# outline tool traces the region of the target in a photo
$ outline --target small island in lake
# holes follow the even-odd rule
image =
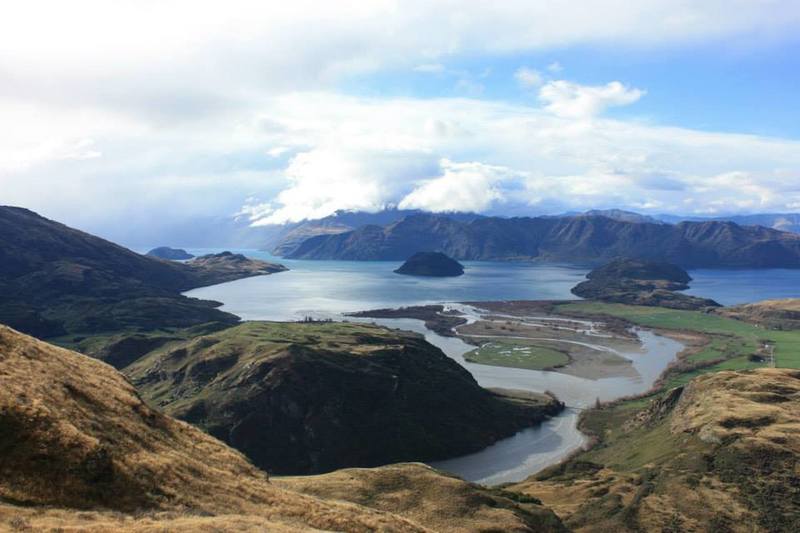
[[[178,249],[164,246],[151,249],[146,255],[152,257],[169,260],[188,260],[196,257],[183,249]]]
[[[615,260],[590,272],[587,276],[587,280],[575,286],[571,291],[575,295],[588,299],[634,305],[659,306],[677,309],[699,309],[709,307],[719,307],[718,303],[713,300],[691,296],[677,292],[688,289],[691,278],[687,272],[679,266],[665,262],[628,259]]]
[[[437,277],[453,277],[462,275],[465,272],[463,266],[457,261],[440,252],[417,252],[412,256],[399,268],[393,272],[404,275]]]

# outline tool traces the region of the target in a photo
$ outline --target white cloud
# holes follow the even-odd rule
[[[456,163],[445,159],[441,161],[442,175],[423,183],[402,199],[398,206],[402,209],[419,209],[434,212],[482,212],[490,208],[494,203],[503,199],[503,194],[498,186],[500,181],[514,177],[514,172],[507,168],[474,162],[466,163]]]
[[[541,75],[537,70],[526,67],[520,67],[514,72],[514,77],[521,87],[528,89],[540,86],[544,80]]]
[[[293,178],[262,221],[296,220],[305,216],[323,216],[339,209],[377,209],[388,204],[442,211],[455,210],[485,210],[502,213],[518,210],[552,211],[611,206],[670,211],[700,211],[724,198],[731,210],[744,208],[749,203],[765,210],[782,210],[800,198],[800,142],[745,135],[707,132],[596,117],[591,121],[554,115],[546,110],[466,98],[382,100],[317,93],[298,93],[272,101],[266,114],[283,126],[280,145],[300,144],[318,146],[303,156],[319,162],[305,167],[293,162],[287,171]],[[684,198],[694,199],[688,208]]]
[[[563,71],[563,67],[558,61],[554,61],[547,66],[548,71],[556,74],[561,72]]]
[[[586,86],[563,80],[548,82],[540,89],[539,98],[545,105],[545,109],[558,116],[570,118],[589,118],[600,113],[609,107],[625,106],[638,101],[646,92],[635,88],[628,88],[618,81],[614,81],[602,86]]]
[[[703,42],[722,42],[732,46],[757,36],[781,42],[793,37],[800,19],[797,1],[710,0],[702,2],[663,0],[557,0],[539,3],[521,0],[494,3],[410,0],[401,4],[388,0],[323,3],[313,0],[287,2],[178,0],[77,0],[73,2],[31,0],[7,3],[0,18],[0,115],[9,127],[0,130],[0,189],[3,203],[24,204],[71,223],[77,219],[130,225],[141,219],[153,224],[161,216],[237,212],[249,195],[266,200],[249,205],[256,220],[291,220],[349,207],[371,209],[406,199],[420,181],[464,174],[454,166],[468,164],[507,168],[513,175],[491,184],[490,195],[506,209],[514,202],[569,203],[576,206],[620,200],[630,206],[648,197],[670,209],[684,205],[682,195],[689,195],[696,210],[722,198],[745,201],[749,194],[765,209],[799,204],[800,192],[782,189],[781,183],[800,181],[800,146],[794,141],[660,127],[601,119],[603,108],[634,102],[642,93],[618,84],[590,88],[562,81],[540,87],[547,110],[486,100],[482,87],[492,79],[441,70],[461,82],[462,98],[350,98],[334,92],[353,76],[379,72],[437,71],[451,60],[560,49],[571,46],[682,47]],[[669,187],[653,187],[659,176],[669,176]],[[596,186],[606,178],[621,188]],[[442,158],[452,162],[448,173],[439,165]],[[447,180],[428,190],[447,189]],[[710,178],[718,190],[704,188]]]
[[[270,148],[266,153],[271,157],[275,158],[279,157],[289,151],[290,151],[290,148],[285,146],[278,146]]]
[[[248,206],[248,213],[256,225],[278,224],[325,217],[339,210],[355,210],[375,212],[385,208],[409,185],[410,178],[421,172],[428,172],[433,163],[423,152],[394,151],[390,149],[378,150],[350,150],[339,146],[334,148],[319,148],[296,155],[290,162],[285,172],[290,184],[267,204]]]

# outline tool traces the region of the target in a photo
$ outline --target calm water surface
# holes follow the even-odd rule
[[[378,308],[446,302],[524,299],[574,299],[569,290],[584,278],[589,268],[577,265],[549,265],[514,263],[465,262],[466,274],[456,278],[428,279],[396,275],[392,271],[399,266],[398,262],[299,261],[275,258],[264,252],[237,250],[249,256],[282,263],[291,270],[275,275],[250,278],[190,291],[186,295],[223,302],[223,309],[249,320],[296,320],[305,316],[340,318],[344,312]],[[482,386],[554,392],[570,407],[561,415],[537,427],[524,430],[477,453],[436,463],[436,467],[459,475],[471,481],[493,484],[520,480],[558,461],[584,444],[585,438],[576,428],[578,411],[598,399],[606,400],[646,391],[682,347],[679,343],[646,331],[638,332],[644,348],[641,352],[625,353],[639,373],[638,377],[591,380],[556,373],[478,365],[465,362],[462,355],[473,348],[458,339],[440,336],[427,330],[420,321],[405,319],[375,320],[387,326],[417,331],[470,371]],[[698,270],[690,272],[694,279],[689,293],[714,299],[726,305],[777,297],[800,297],[800,270]],[[197,255],[221,250],[189,250]]]

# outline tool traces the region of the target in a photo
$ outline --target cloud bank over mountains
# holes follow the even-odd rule
[[[528,53],[588,46],[622,46],[675,51],[720,42],[744,48],[791,41],[800,22],[800,7],[794,2],[644,0],[633,4],[619,0],[481,3],[390,1],[340,3],[290,2],[80,1],[30,1],[10,7],[0,21],[0,115],[10,127],[0,132],[0,185],[3,203],[26,205],[78,225],[155,223],[154,212],[164,219],[240,212],[258,225],[322,217],[340,209],[378,210],[390,206],[426,209],[515,213],[611,206],[686,213],[709,213],[800,209],[800,143],[795,139],[698,130],[660,123],[657,117],[620,118],[611,111],[625,107],[630,117],[652,88],[613,78],[586,84],[571,78],[572,70],[554,59],[539,63],[520,58],[517,66],[501,78],[488,67],[455,81],[450,95],[387,96],[368,88],[386,74],[442,78],[453,61],[469,58],[482,65]],[[522,93],[516,101],[484,96],[475,83],[477,79]]]
[[[610,119],[588,113],[580,86],[573,100],[566,96],[559,102],[563,108],[578,108],[581,113],[552,112],[546,108],[457,98],[429,100],[376,100],[325,94],[296,94],[281,98],[269,115],[271,121],[285,126],[273,132],[274,144],[286,147],[288,185],[274,198],[259,205],[248,205],[247,213],[261,223],[280,223],[330,215],[338,209],[377,211],[388,206],[443,211],[514,212],[525,209],[532,212],[622,205],[643,210],[705,213],[800,208],[800,183],[794,178],[800,168],[800,142],[735,134],[707,132]],[[609,93],[631,99],[632,90],[611,86]],[[595,112],[602,103],[588,105]]]

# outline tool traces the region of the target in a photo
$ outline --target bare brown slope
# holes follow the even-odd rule
[[[127,512],[145,510],[218,515],[246,514],[277,521],[323,529],[368,531],[378,527],[399,531],[423,530],[400,518],[349,505],[328,503],[271,486],[266,476],[237,452],[196,429],[151,410],[140,399],[133,387],[110,366],[73,352],[56,348],[0,325],[0,497],[4,502],[86,509],[106,509]]]
[[[416,510],[415,495],[399,489],[393,493],[386,483],[375,485],[384,497],[403,501],[392,514],[377,504],[374,509],[344,501],[326,500],[274,485],[239,453],[197,429],[156,412],[144,404],[133,387],[113,367],[82,355],[44,343],[0,325],[0,530],[66,528],[93,531],[372,531],[411,532],[433,530],[425,526],[435,522],[436,510],[450,500],[453,493],[472,486],[460,481],[462,488],[453,487],[453,479],[428,470],[425,482],[438,490],[439,502],[430,498],[422,512]],[[522,519],[534,511],[516,510],[514,502],[500,496],[488,500],[476,486],[459,513],[450,514],[452,529],[471,530],[475,515],[490,516],[488,508],[499,500],[511,511],[491,517],[501,531],[536,531]],[[544,508],[537,509],[543,523],[557,532],[561,524]],[[402,465],[395,467],[413,474],[420,466]],[[380,481],[384,469],[375,469],[373,475]],[[347,483],[340,490],[348,493]]]
[[[749,304],[745,304],[727,307],[716,310],[717,313],[727,317],[736,319],[775,329],[800,329],[800,298],[768,300]]]
[[[671,389],[643,410],[634,413],[622,403],[594,413],[595,418],[615,421],[606,425],[599,445],[556,468],[509,488],[524,494],[532,493],[554,508],[572,530],[591,532],[620,531],[663,531],[796,532],[800,526],[800,371],[789,369],[762,368],[750,371],[708,373],[694,379],[684,388]]]
[[[538,499],[486,488],[467,482],[455,477],[443,475],[423,464],[406,463],[371,469],[359,468],[345,469],[322,475],[273,478],[274,484],[323,498],[348,501],[404,516],[441,532],[486,532],[567,531],[551,511],[543,507]]]

